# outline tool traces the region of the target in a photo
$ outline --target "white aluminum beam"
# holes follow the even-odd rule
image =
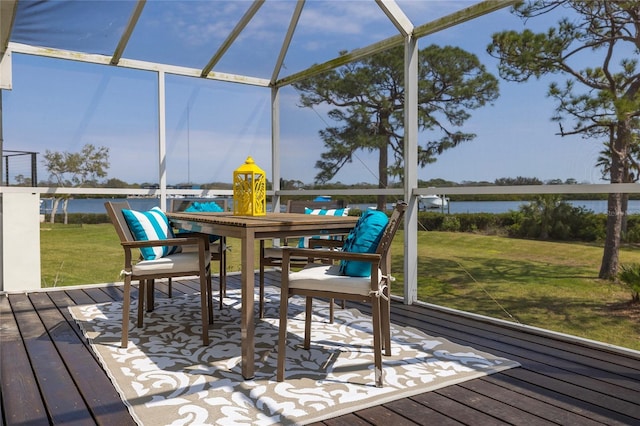
[[[9,42],[9,49],[14,52],[19,53],[53,58],[77,61],[102,65],[111,65],[111,57],[97,54],[90,54],[81,52],[41,47]],[[162,72],[169,74],[178,75],[190,77],[201,78],[201,70],[196,68],[191,68],[157,63],[130,59],[122,58],[116,66],[121,67],[147,71]],[[269,80],[265,79],[218,72],[211,72],[204,78],[209,79],[265,87],[269,87]]]
[[[166,190],[167,177],[166,168],[167,170],[166,151],[166,74],[162,71],[157,74],[158,82],[158,166],[160,193],[160,208],[164,210],[168,207],[166,202],[167,194]]]
[[[281,70],[283,62],[290,45],[291,41],[299,20],[303,7],[305,3],[305,0],[298,0],[291,19],[285,38],[275,65],[273,73],[271,79],[271,83],[274,84]]]
[[[394,0],[376,0],[376,2],[379,6],[393,23],[396,27],[403,37],[405,37],[412,34],[414,26],[409,19],[404,13]]]
[[[403,45],[405,38],[399,34],[363,48],[356,49],[346,54],[320,64],[315,65],[303,71],[284,77],[276,82],[277,87],[284,86],[325,72],[385,50],[394,47]],[[423,25],[414,28],[412,34],[415,39],[434,33],[458,24],[509,6],[518,2],[518,0],[487,0]],[[403,26],[407,24],[400,21]]]
[[[201,77],[206,77],[230,47],[259,9],[263,4],[265,0],[254,0],[254,1],[235,27],[230,33],[227,38],[205,67],[203,69],[201,73]]]
[[[431,34],[490,13],[515,4],[521,2],[521,0],[486,0],[443,17],[422,25],[417,26],[414,30],[414,36],[418,38]]]
[[[404,67],[405,83],[404,118],[404,198],[408,205],[404,219],[405,238],[404,269],[404,303],[411,304],[418,300],[417,294],[418,280],[417,272],[418,244],[418,213],[419,209],[418,198],[412,194],[412,190],[418,186],[418,82],[419,52],[417,39],[407,35],[405,43]]]
[[[111,60],[111,65],[117,65],[127,45],[131,35],[137,23],[141,13],[146,3],[146,0],[138,0],[134,9],[131,15],[128,23],[115,50]]]

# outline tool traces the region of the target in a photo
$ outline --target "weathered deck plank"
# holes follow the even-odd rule
[[[76,424],[81,425],[91,421],[92,417],[79,391],[66,368],[65,363],[56,349],[30,299],[27,295],[13,295],[10,299],[11,306],[15,314],[16,322],[22,336],[26,350],[36,377],[36,380],[49,416],[52,423]]]
[[[48,420],[45,406],[40,394],[24,343],[20,335],[8,297],[0,297],[0,381],[4,421],[8,424],[45,424]],[[31,408],[25,411],[25,406]]]
[[[598,424],[617,425],[640,424],[640,355],[582,341],[577,341],[522,327],[514,327],[420,305],[407,306],[394,303],[391,316],[394,323],[416,327],[426,333],[516,360],[522,367],[359,411],[318,423],[326,425],[457,425],[552,424],[590,426]],[[1,393],[0,424],[37,424],[72,423],[115,425],[135,424],[67,309],[68,305],[120,301],[123,295],[121,286],[90,286],[92,287],[0,296],[0,339],[1,343],[0,378]],[[198,292],[199,284],[191,280],[173,282],[173,296]],[[167,297],[166,283],[156,283],[156,297]],[[278,285],[279,273],[269,273],[266,285]],[[238,277],[231,274],[228,281],[230,287],[239,286]],[[366,312],[365,305],[357,307]]]

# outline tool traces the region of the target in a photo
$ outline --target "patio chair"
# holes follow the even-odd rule
[[[137,322],[137,327],[143,327],[143,307],[147,296],[147,304],[153,304],[153,279],[195,275],[199,277],[200,287],[202,330],[202,341],[205,346],[209,344],[208,325],[213,323],[212,297],[209,244],[208,238],[203,235],[195,235],[184,238],[174,238],[165,216],[166,228],[163,236],[151,234],[155,231],[141,230],[140,222],[130,225],[132,214],[128,202],[106,202],[105,207],[123,246],[125,258],[123,271],[124,279],[124,291],[121,347],[126,348],[128,344],[128,330],[132,280],[139,280]],[[133,253],[136,248],[145,252],[145,257],[136,258]],[[197,247],[197,250],[181,252],[181,247]],[[155,207],[154,217],[163,215],[159,209]],[[162,226],[159,219],[154,225]],[[129,218],[129,223],[125,215]]]
[[[194,199],[190,198],[186,199],[176,198],[170,200],[169,211],[174,212],[180,212],[189,211],[190,207],[194,211],[219,211],[223,212],[228,211],[228,203],[226,199]],[[227,258],[226,256],[228,247],[226,241],[226,237],[209,236],[211,261],[217,261],[219,265],[220,299],[219,303],[221,310],[223,307],[224,297],[226,297],[226,278]],[[168,285],[168,291],[169,297],[171,297],[172,287],[172,281],[170,277]],[[192,233],[184,232],[178,232],[177,236],[182,237],[187,236]],[[215,203],[218,209],[210,209],[211,203]],[[194,205],[205,206],[201,208],[193,209]]]
[[[328,251],[323,254],[332,259],[340,261],[340,264],[324,264],[310,263],[298,272],[290,272],[290,264],[292,256],[307,257],[318,256],[314,249],[284,248],[283,255],[281,289],[278,356],[277,367],[277,381],[284,381],[286,352],[288,310],[289,298],[298,295],[306,297],[304,349],[310,349],[310,343],[312,300],[315,297],[351,300],[370,303],[372,307],[372,320],[375,384],[378,388],[383,386],[382,363],[382,348],[387,356],[391,355],[389,290],[390,278],[390,246],[408,204],[398,201],[388,221],[385,214],[377,211],[366,211],[356,226],[347,237],[342,251]]]
[[[282,267],[282,247],[287,247],[289,244],[289,238],[284,238],[282,246],[265,247],[265,240],[260,240],[259,288],[259,317],[264,319],[264,301],[265,269],[268,267]],[[321,201],[287,200],[285,213],[305,213],[307,209],[317,210],[344,209],[344,200]],[[308,261],[308,257],[291,257],[291,266],[296,267],[304,267]],[[299,238],[291,238],[298,245]],[[321,244],[325,247],[331,243]]]

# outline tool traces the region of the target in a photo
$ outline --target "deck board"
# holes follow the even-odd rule
[[[525,424],[530,425],[640,425],[640,355],[633,351],[625,351],[527,328],[509,326],[419,304],[408,306],[394,302],[392,309],[392,321],[399,325],[416,327],[428,334],[441,337],[520,362],[522,367],[391,402],[321,422],[316,425],[458,425],[462,424],[485,425]],[[25,424],[74,424],[131,425],[135,423],[67,309],[69,305],[101,303],[122,300],[123,292],[121,285],[103,285],[0,296],[0,340],[2,345],[0,365],[0,384],[1,388],[0,425]],[[200,284],[193,280],[173,281],[173,297],[197,292]],[[168,286],[160,281],[156,286],[156,298],[167,297]],[[266,285],[279,285],[279,272],[270,272],[266,278]],[[230,274],[227,281],[230,288],[239,288],[238,275]],[[367,305],[358,305],[363,312],[368,311]]]
[[[13,310],[16,314],[16,322],[22,336],[28,356],[35,374],[37,383],[52,423],[76,424],[81,425],[91,421],[92,417],[71,377],[66,368],[65,363],[58,352],[45,327],[27,295],[14,295],[10,300]]]
[[[86,350],[83,341],[86,339],[81,338],[46,293],[35,293],[31,298],[47,329],[60,355],[64,359],[70,375],[85,400],[90,401],[87,406],[95,420],[100,424],[117,426],[121,425],[134,424],[127,410],[123,409],[121,400],[104,371],[90,351]]]
[[[0,384],[2,391],[2,401],[4,420],[6,424],[45,424],[48,420],[45,405],[40,395],[35,376],[30,364],[26,348],[19,332],[8,297],[0,297]],[[25,406],[31,408],[25,411]]]

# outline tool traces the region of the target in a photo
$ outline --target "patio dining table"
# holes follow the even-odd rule
[[[181,212],[179,213],[167,213],[168,218],[176,228],[194,232],[198,232],[240,239],[241,249],[241,362],[242,374],[245,379],[250,379],[254,377],[254,352],[255,308],[254,304],[255,256],[255,241],[257,240],[298,236],[342,234],[348,233],[356,224],[358,217],[344,216],[313,215],[290,213],[268,213],[264,216],[241,216],[230,213]]]

